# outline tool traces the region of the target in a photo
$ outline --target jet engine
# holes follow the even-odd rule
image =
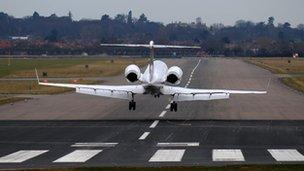
[[[169,83],[177,85],[180,84],[183,74],[183,71],[181,70],[182,69],[176,66],[172,66],[174,67],[169,68],[167,76],[167,82],[169,82]]]
[[[125,78],[128,79],[126,80],[130,82],[134,82],[138,81],[141,76],[140,68],[136,65],[132,64],[134,65],[129,65],[125,70]]]

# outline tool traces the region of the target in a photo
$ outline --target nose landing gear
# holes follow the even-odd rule
[[[171,113],[172,111],[177,112],[177,103],[176,102],[172,102],[170,105],[170,109]]]
[[[160,94],[157,94],[153,96],[156,98],[160,98]]]

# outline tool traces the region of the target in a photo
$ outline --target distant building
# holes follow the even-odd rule
[[[13,40],[28,40],[29,38],[29,36],[11,36],[10,39]]]
[[[201,17],[197,17],[196,20],[196,24],[200,25],[201,23],[202,25],[202,18]]]

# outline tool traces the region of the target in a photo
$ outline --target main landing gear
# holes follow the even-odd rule
[[[136,110],[136,102],[134,102],[133,100],[129,102],[129,110],[134,110],[132,111]]]
[[[170,109],[171,113],[172,111],[177,112],[177,103],[176,102],[172,102],[170,105]]]

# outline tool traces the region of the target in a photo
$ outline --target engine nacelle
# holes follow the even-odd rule
[[[177,85],[180,84],[183,74],[183,71],[181,70],[182,69],[176,66],[172,66],[174,67],[169,68],[167,76],[167,82],[169,82],[169,83]]]
[[[136,65],[132,64],[133,65],[129,65],[125,70],[125,78],[128,79],[126,80],[130,82],[134,82],[138,81],[141,76],[140,68]]]

